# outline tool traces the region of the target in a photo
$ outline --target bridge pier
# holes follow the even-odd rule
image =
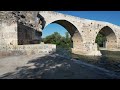
[[[72,53],[82,55],[95,56],[101,56],[102,54],[101,53],[97,48],[97,43],[92,44],[90,43],[84,43],[81,47],[81,48],[76,47],[72,48]]]

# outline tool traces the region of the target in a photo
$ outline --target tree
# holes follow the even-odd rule
[[[96,41],[95,41],[98,45],[100,47],[104,47],[103,43],[104,44],[106,40],[106,37],[103,35],[99,33],[96,38]]]
[[[65,35],[66,39],[66,43],[67,47],[71,47],[72,43],[72,41],[70,37],[70,34],[67,32],[65,33],[66,37]]]
[[[60,47],[67,48],[71,47],[72,43],[70,36],[68,32],[65,33],[66,36],[65,37],[61,36],[58,32],[54,32],[54,33],[50,35],[45,38],[43,38],[43,42],[47,44],[47,43],[51,44],[55,44]]]
[[[60,43],[61,35],[57,32],[55,32],[51,35],[50,35],[43,39],[44,43],[59,44]]]

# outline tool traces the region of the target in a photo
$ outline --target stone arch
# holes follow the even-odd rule
[[[106,39],[105,43],[104,48],[108,50],[116,49],[117,47],[117,39],[116,34],[112,28],[108,26],[105,26],[101,28],[97,34],[95,38],[96,41],[96,38],[99,33],[105,36],[106,38]]]
[[[44,28],[48,25],[54,23],[56,23],[62,26],[68,31],[71,36],[73,43],[73,48],[81,48],[79,47],[83,45],[83,39],[81,35],[76,26],[67,20],[63,19],[61,19],[59,20],[52,21],[48,23],[49,22],[45,22],[47,23]],[[44,29],[43,28],[43,30],[44,30]]]

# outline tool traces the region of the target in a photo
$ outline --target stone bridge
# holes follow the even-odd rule
[[[44,27],[45,27],[49,24],[51,23],[55,23],[59,24],[65,28],[67,29],[70,34],[72,38],[73,42],[73,47],[72,49],[73,53],[81,54],[86,55],[100,55],[100,51],[97,48],[97,43],[95,43],[96,38],[99,32],[100,33],[101,33],[105,35],[107,40],[106,41],[105,48],[108,50],[120,50],[120,27],[116,25],[112,24],[108,22],[104,22],[100,21],[90,20],[82,18],[72,16],[59,13],[55,12],[47,11],[40,11],[39,13],[43,18],[44,16],[44,21],[46,22]]]
[[[31,46],[38,44],[38,48],[41,42],[40,40],[42,35],[42,31],[48,24],[55,23],[59,24],[65,28],[70,34],[72,38],[73,43],[72,52],[76,54],[85,55],[97,55],[95,56],[101,55],[101,54],[97,47],[96,38],[99,33],[100,33],[106,36],[105,48],[106,50],[110,50],[119,51],[120,49],[120,27],[111,23],[107,22],[91,20],[77,17],[72,16],[59,13],[51,11],[9,11],[7,12],[1,11],[0,16],[1,14],[0,20],[1,18],[0,29],[0,37],[1,43],[0,41],[1,47],[1,51],[3,51],[3,45],[5,49],[7,46],[11,47],[9,48],[14,50],[18,47],[28,47],[25,45],[33,45]],[[36,21],[37,18],[40,21]]]

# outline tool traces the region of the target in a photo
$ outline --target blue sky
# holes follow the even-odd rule
[[[60,12],[61,13],[70,15],[75,16],[82,18],[94,20],[103,21],[109,22],[120,26],[120,11],[57,11],[55,12]],[[60,34],[64,36],[66,34],[64,34],[67,30],[63,27],[57,24],[49,24],[43,31],[43,36],[42,37],[48,36],[49,35],[55,32],[59,32]]]

